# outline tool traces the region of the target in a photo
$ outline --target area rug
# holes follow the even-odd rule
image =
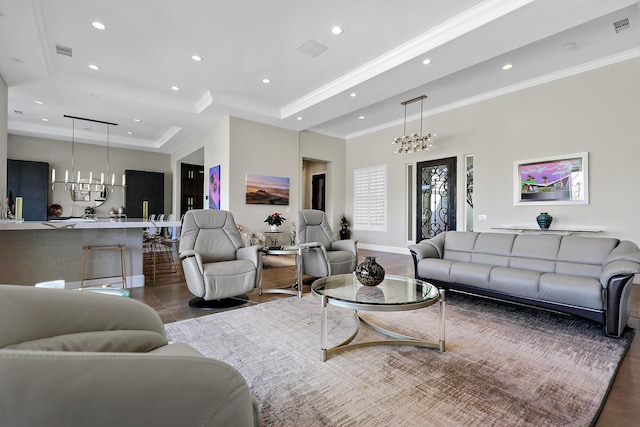
[[[263,426],[588,426],[595,423],[618,367],[633,336],[631,329],[620,339],[605,337],[601,325],[562,315],[450,292],[447,296],[446,315],[446,352],[408,346],[381,346],[361,348],[334,355],[325,362],[320,361],[320,303],[315,297],[289,298],[165,325],[170,340],[189,343],[206,355],[226,361],[242,373],[259,403]],[[367,319],[418,337],[437,341],[437,306],[409,312],[360,312]],[[353,331],[354,323],[351,311],[341,308],[329,307],[329,335],[332,345],[341,341]],[[366,330],[358,339],[378,338],[376,332]]]

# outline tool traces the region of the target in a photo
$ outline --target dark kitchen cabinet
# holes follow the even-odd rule
[[[164,173],[129,170],[125,170],[126,179],[125,198],[125,209],[128,218],[143,218],[143,201],[148,201],[148,215],[155,214],[155,215],[164,214]]]
[[[27,221],[47,221],[49,177],[49,163],[7,159],[7,192],[5,198],[11,194],[14,204],[16,197],[23,197],[23,218]]]

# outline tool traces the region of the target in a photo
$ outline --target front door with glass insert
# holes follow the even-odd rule
[[[456,230],[456,157],[422,162],[417,162],[417,210],[416,214],[417,224],[417,231],[416,242],[432,237],[445,231]]]

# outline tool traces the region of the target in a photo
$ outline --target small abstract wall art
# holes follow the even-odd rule
[[[220,210],[220,165],[209,168],[209,209],[215,209]]]
[[[286,177],[282,177],[270,176],[247,174],[246,179],[246,204],[286,205],[289,205],[289,197],[290,179]]]
[[[520,161],[516,161],[514,165],[515,180],[514,185],[515,205],[543,204],[551,205],[572,204],[588,204],[588,153],[581,153]]]

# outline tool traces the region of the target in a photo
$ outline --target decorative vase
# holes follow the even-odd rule
[[[385,272],[384,268],[375,261],[376,257],[371,256],[371,257],[366,256],[364,261],[356,267],[355,272],[356,277],[360,283],[366,286],[375,286],[379,284],[383,281],[385,276]]]
[[[351,232],[347,227],[348,226],[343,225],[339,233],[341,240],[347,240],[350,238]]]
[[[278,230],[278,225],[275,224],[271,224],[270,226],[270,230],[274,232],[277,232]]]
[[[548,229],[552,223],[553,217],[551,216],[546,212],[541,212],[536,218],[536,220],[541,229]]]

